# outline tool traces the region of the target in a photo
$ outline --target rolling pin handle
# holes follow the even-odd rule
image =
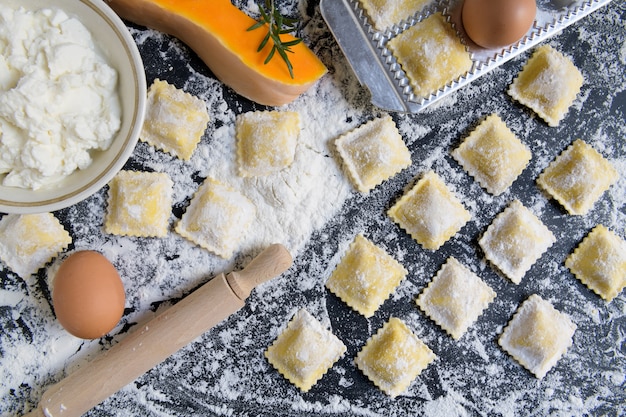
[[[243,270],[231,273],[226,276],[227,281],[234,293],[242,300],[247,299],[253,289],[257,286],[281,274],[291,266],[292,262],[292,257],[286,248],[280,244],[273,244],[264,250],[251,261]]]

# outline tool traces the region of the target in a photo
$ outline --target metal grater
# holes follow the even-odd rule
[[[484,49],[474,44],[466,35],[461,24],[461,11],[463,0],[437,0],[419,13],[406,19],[383,32],[374,29],[365,11],[361,6],[359,0],[320,0],[320,6],[322,15],[359,81],[364,86],[371,92],[371,103],[382,109],[395,112],[416,113],[475,80],[518,55],[556,34],[568,26],[611,2],[611,0],[537,0],[537,15],[533,26],[520,41],[500,50]],[[473,63],[470,71],[425,98],[415,96],[406,75],[387,46],[388,41],[435,12],[441,12],[453,26],[470,53]]]

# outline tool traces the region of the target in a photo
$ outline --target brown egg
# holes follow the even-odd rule
[[[108,259],[96,251],[79,251],[69,256],[62,264],[56,274],[53,283],[52,300],[56,317],[64,328],[73,335],[85,339],[92,339],[101,337],[106,334],[116,326],[123,314],[125,303],[125,291],[118,272]]]
[[[501,48],[516,42],[526,34],[533,24],[536,14],[536,0],[464,0],[462,12],[462,20],[465,31],[472,41],[485,48]]]

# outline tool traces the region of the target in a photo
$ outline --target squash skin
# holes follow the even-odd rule
[[[327,72],[327,68],[303,42],[291,48],[294,52],[288,55],[293,66],[294,78],[292,79],[284,62],[277,54],[267,65],[263,63],[271,46],[271,40],[262,52],[257,52],[257,48],[266,32],[262,29],[247,31],[256,21],[231,4],[229,0],[107,0],[107,4],[123,19],[175,36],[190,47],[212,71],[216,77],[239,94],[259,104],[270,106],[280,106],[291,102],[308,89]],[[285,40],[294,39],[289,35],[284,35]]]

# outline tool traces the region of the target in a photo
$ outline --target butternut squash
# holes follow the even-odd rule
[[[123,19],[175,36],[190,47],[222,82],[244,97],[263,105],[278,106],[291,102],[308,89],[327,72],[326,67],[303,42],[291,47],[289,58],[293,66],[293,79],[285,63],[277,54],[269,63],[263,64],[273,42],[268,42],[263,51],[256,51],[267,31],[262,28],[250,31],[246,30],[254,24],[255,20],[231,4],[230,0],[108,0],[107,4]],[[291,35],[282,35],[282,39],[286,42],[294,39]]]

